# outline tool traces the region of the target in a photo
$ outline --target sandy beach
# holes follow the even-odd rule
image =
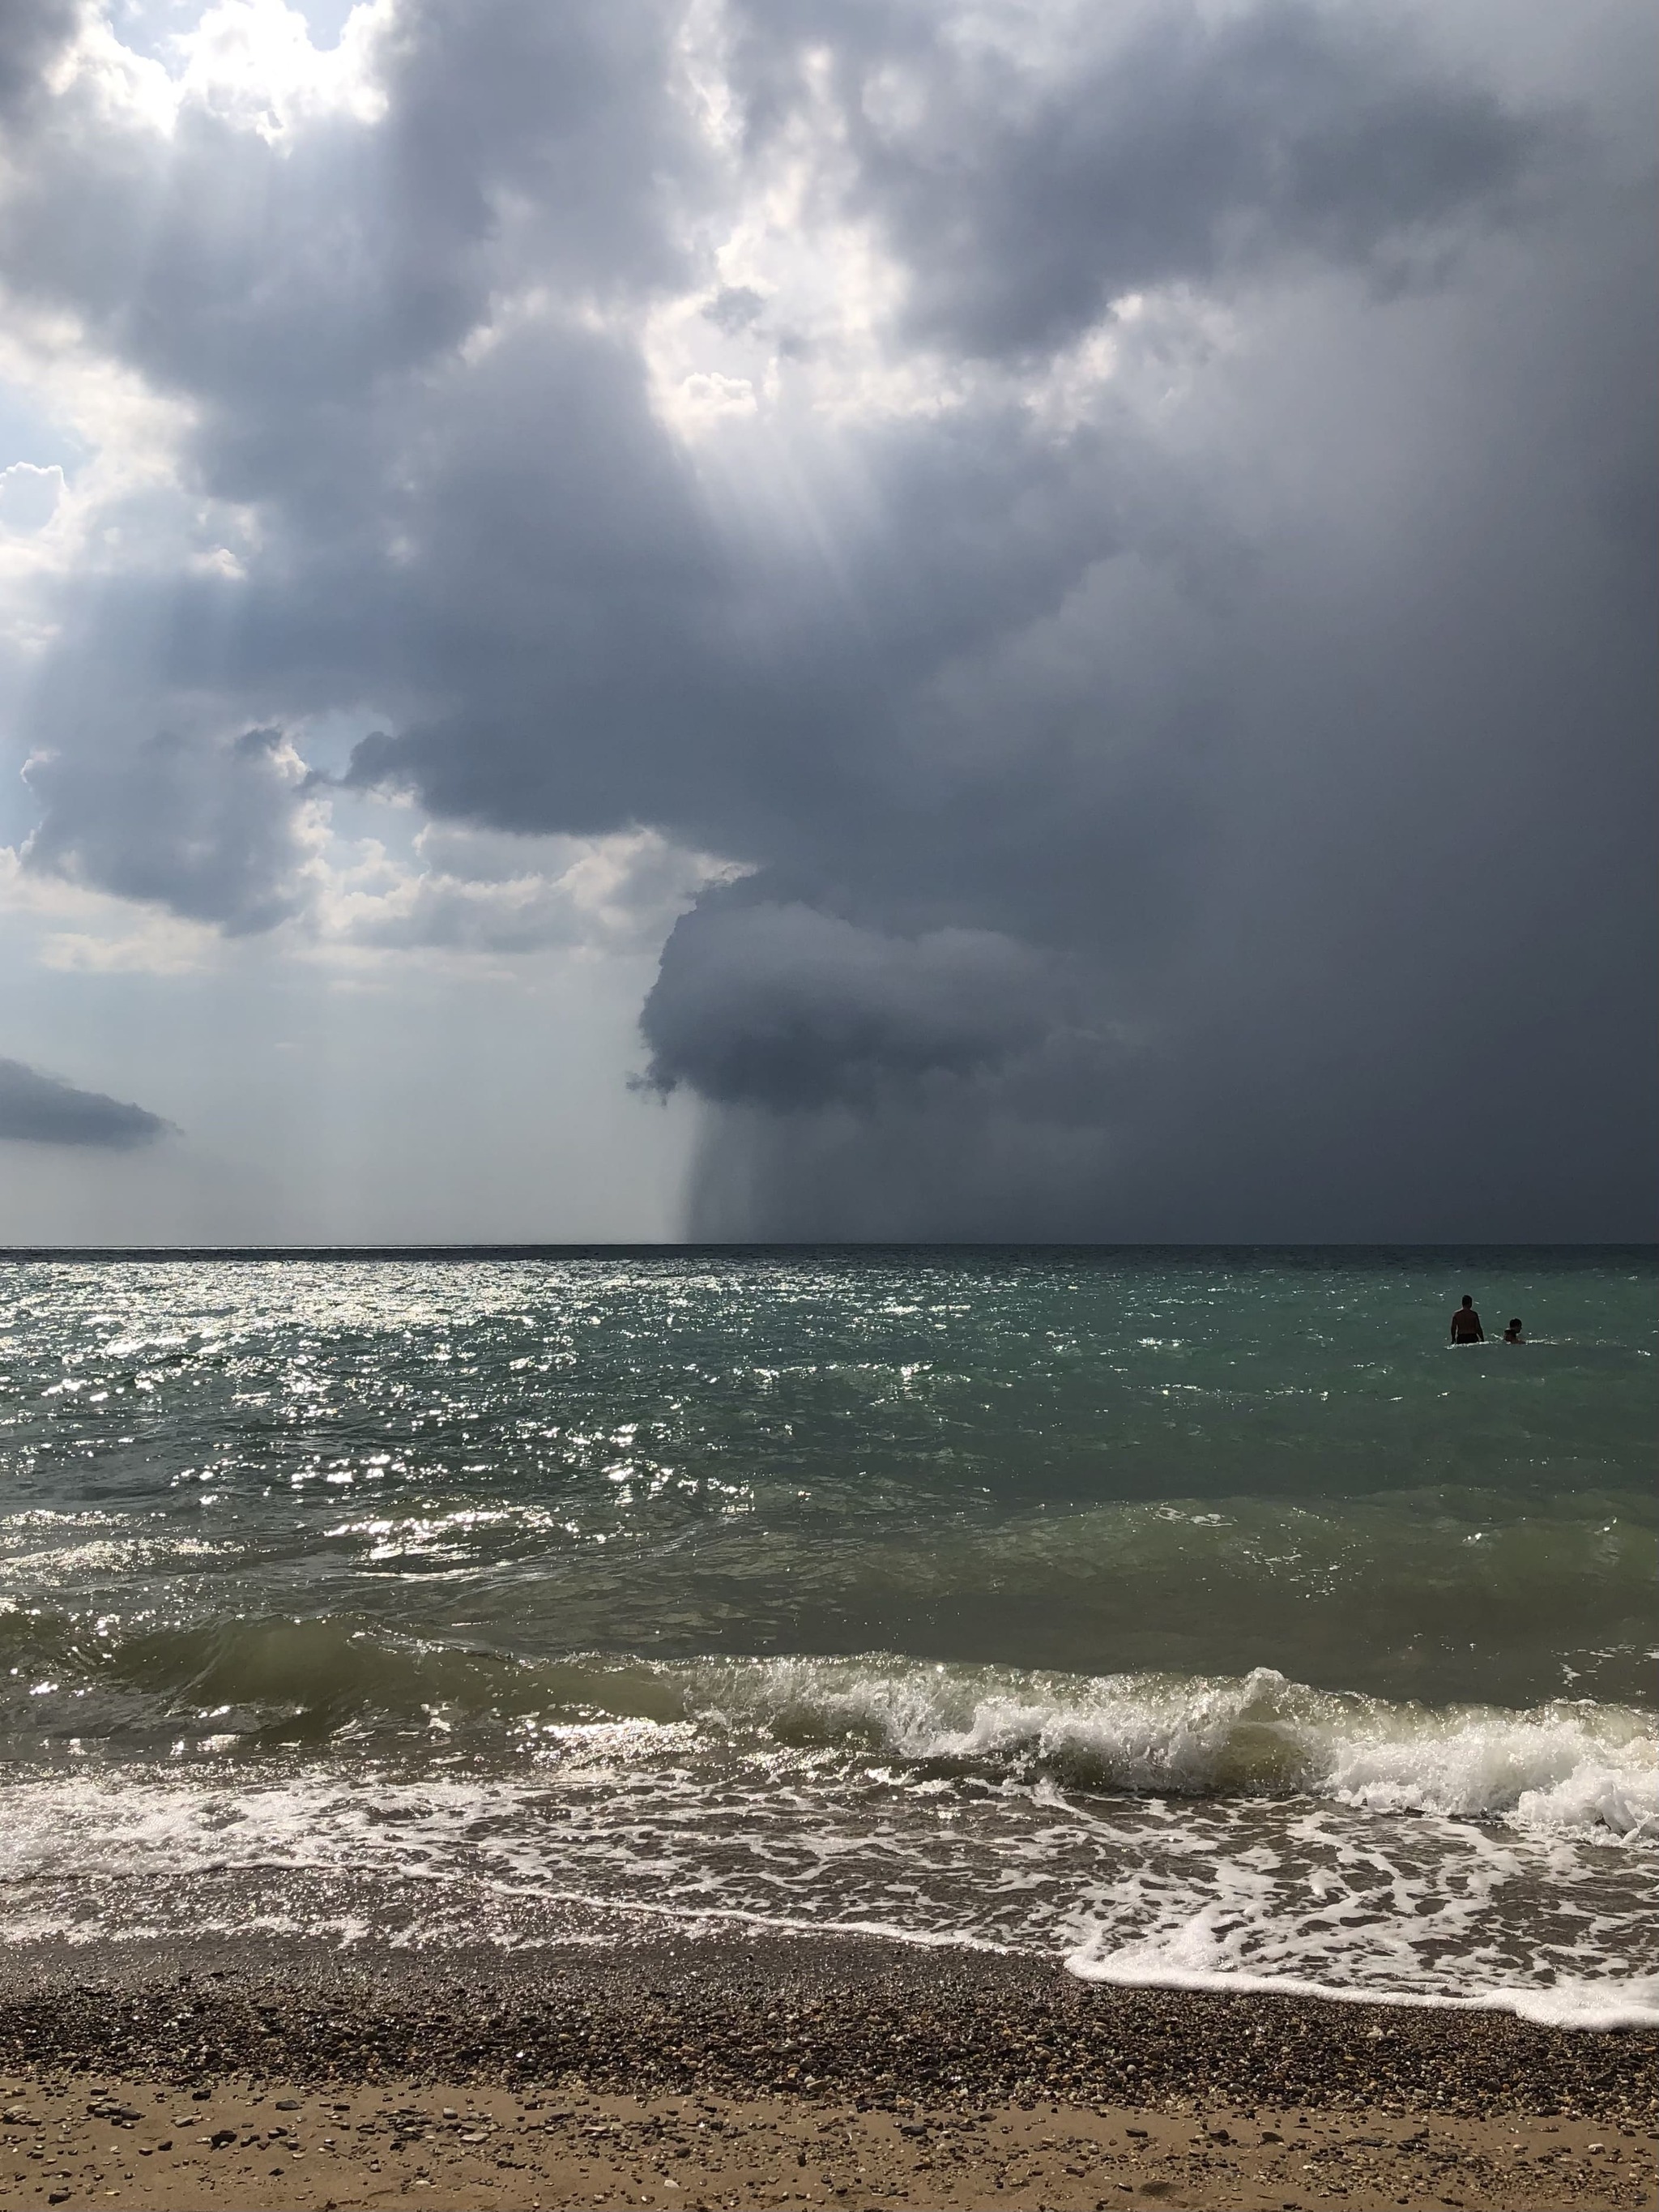
[[[0,2203],[351,2207],[408,2201],[439,2206],[745,2205],[1296,2206],[1651,2206],[1659,2036],[1537,2030],[1505,2015],[1087,1987],[1030,1962],[850,1942],[767,1941],[444,1959],[331,1952],[318,1945],[172,1950],[153,1945],[13,1955],[0,1986]]]
[[[347,2209],[408,2201],[443,2207],[849,2205],[1083,2207],[1140,2203],[1271,2212],[1289,2205],[1525,2207],[1640,2207],[1654,2203],[1650,2143],[1600,2123],[1522,2118],[1414,2122],[1389,2112],[1206,2109],[1188,2115],[1134,2106],[1093,2111],[1051,2105],[867,2109],[837,2100],[517,2094],[410,2081],[318,2090],[268,2081],[223,2083],[198,2103],[138,2080],[41,2081],[9,2076],[0,2119],[0,2203]]]

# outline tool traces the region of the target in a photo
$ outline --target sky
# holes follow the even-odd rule
[[[1651,1238],[1659,1212],[1659,794],[1651,10],[1638,0],[1443,0],[1417,9],[1370,0],[16,0],[0,15],[0,1243],[676,1240],[1588,1241]]]

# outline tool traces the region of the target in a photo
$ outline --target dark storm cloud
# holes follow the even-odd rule
[[[150,1143],[166,1133],[169,1124],[143,1108],[77,1087],[15,1060],[0,1059],[0,1139],[125,1151]]]
[[[890,1081],[994,1067],[1036,1044],[1054,1023],[1055,991],[1033,950],[984,931],[944,929],[907,939],[886,937],[799,904],[757,903],[740,896],[713,897],[678,925],[663,955],[660,977],[644,1012],[643,1029],[655,1055],[651,1079],[665,1090],[685,1080],[707,1095],[784,1109],[877,1094]]]
[[[1113,297],[1173,281],[1207,283],[1223,270],[1297,253],[1388,267],[1443,235],[1450,220],[1510,193],[1538,158],[1546,134],[1536,121],[1509,113],[1488,89],[1436,76],[1398,28],[1279,0],[1224,16],[1173,4],[1150,15],[1102,10],[1072,27],[1060,70],[1010,70],[1004,55],[970,44],[945,13],[823,6],[751,10],[741,52],[757,129],[787,125],[799,98],[799,71],[827,46],[836,58],[837,107],[860,160],[849,198],[878,219],[913,276],[905,320],[916,333],[977,354],[1024,353],[1073,338]]]
[[[265,137],[207,100],[186,100],[171,140],[109,119],[88,81],[28,96],[58,18],[42,6],[0,54],[22,88],[0,250],[18,297],[58,312],[190,411],[179,447],[191,495],[255,518],[217,570],[193,541],[166,562],[69,579],[30,695],[31,783],[44,812],[27,865],[246,932],[305,910],[311,793],[276,733],[327,708],[376,714],[346,780],[496,830],[585,833],[648,826],[751,872],[680,921],[644,1016],[652,1081],[714,1107],[695,1221],[702,1233],[1218,1236],[1589,1235],[1646,1231],[1652,1199],[1652,508],[1648,149],[1617,140],[1617,52],[1547,106],[1385,11],[1274,5],[1031,15],[1024,46],[950,8],[804,0],[723,16],[724,136],[702,131],[682,14],[665,6],[422,0],[380,33],[381,122],[332,111]],[[726,279],[712,254],[742,210],[799,171],[799,228],[819,258],[866,234],[891,258],[867,381],[929,388],[927,403],[810,404],[722,421],[694,453],[666,427],[640,333],[667,301],[758,386],[767,348],[807,375],[842,374],[851,340],[800,297]]]

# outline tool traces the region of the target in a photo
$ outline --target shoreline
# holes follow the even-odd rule
[[[1626,2212],[1653,2204],[1651,2130],[1659,2114],[1659,2032],[1545,2029],[1504,2014],[1081,1984],[1049,1962],[829,1937],[424,1954],[270,1939],[14,1949],[0,1954],[0,2204],[349,2208],[394,2203],[524,2209],[592,2205],[951,2207],[1226,2206],[1240,2212],[1403,2205],[1501,2212],[1578,2205]]]
[[[291,2081],[372,2080],[382,2075],[500,2083],[569,2079],[598,2092],[688,2091],[962,2102],[994,2099],[1182,2106],[1207,2098],[1340,2110],[1365,2105],[1468,2116],[1513,2110],[1650,2125],[1659,2118],[1659,2029],[1539,2027],[1505,2013],[1310,1996],[1090,1984],[1041,1959],[835,1936],[738,1939],[726,1935],[601,1945],[574,1942],[510,1952],[483,1945],[433,1952],[265,1936],[10,1947],[0,1952],[0,2067],[77,2073],[126,2069],[180,2082],[280,2073]]]

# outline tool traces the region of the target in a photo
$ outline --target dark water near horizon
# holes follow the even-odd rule
[[[7,1798],[0,1872],[11,1940],[264,1928],[405,1942],[623,1940],[644,1929],[842,1928],[1037,1951],[1108,1979],[1249,1980],[1430,2001],[1502,2002],[1544,2018],[1659,2018],[1654,1448],[1659,1263],[1653,1251],[835,1249],[366,1255],[0,1257],[0,1723]],[[1494,1337],[1519,1312],[1528,1343],[1447,1348],[1449,1310],[1468,1288]]]

